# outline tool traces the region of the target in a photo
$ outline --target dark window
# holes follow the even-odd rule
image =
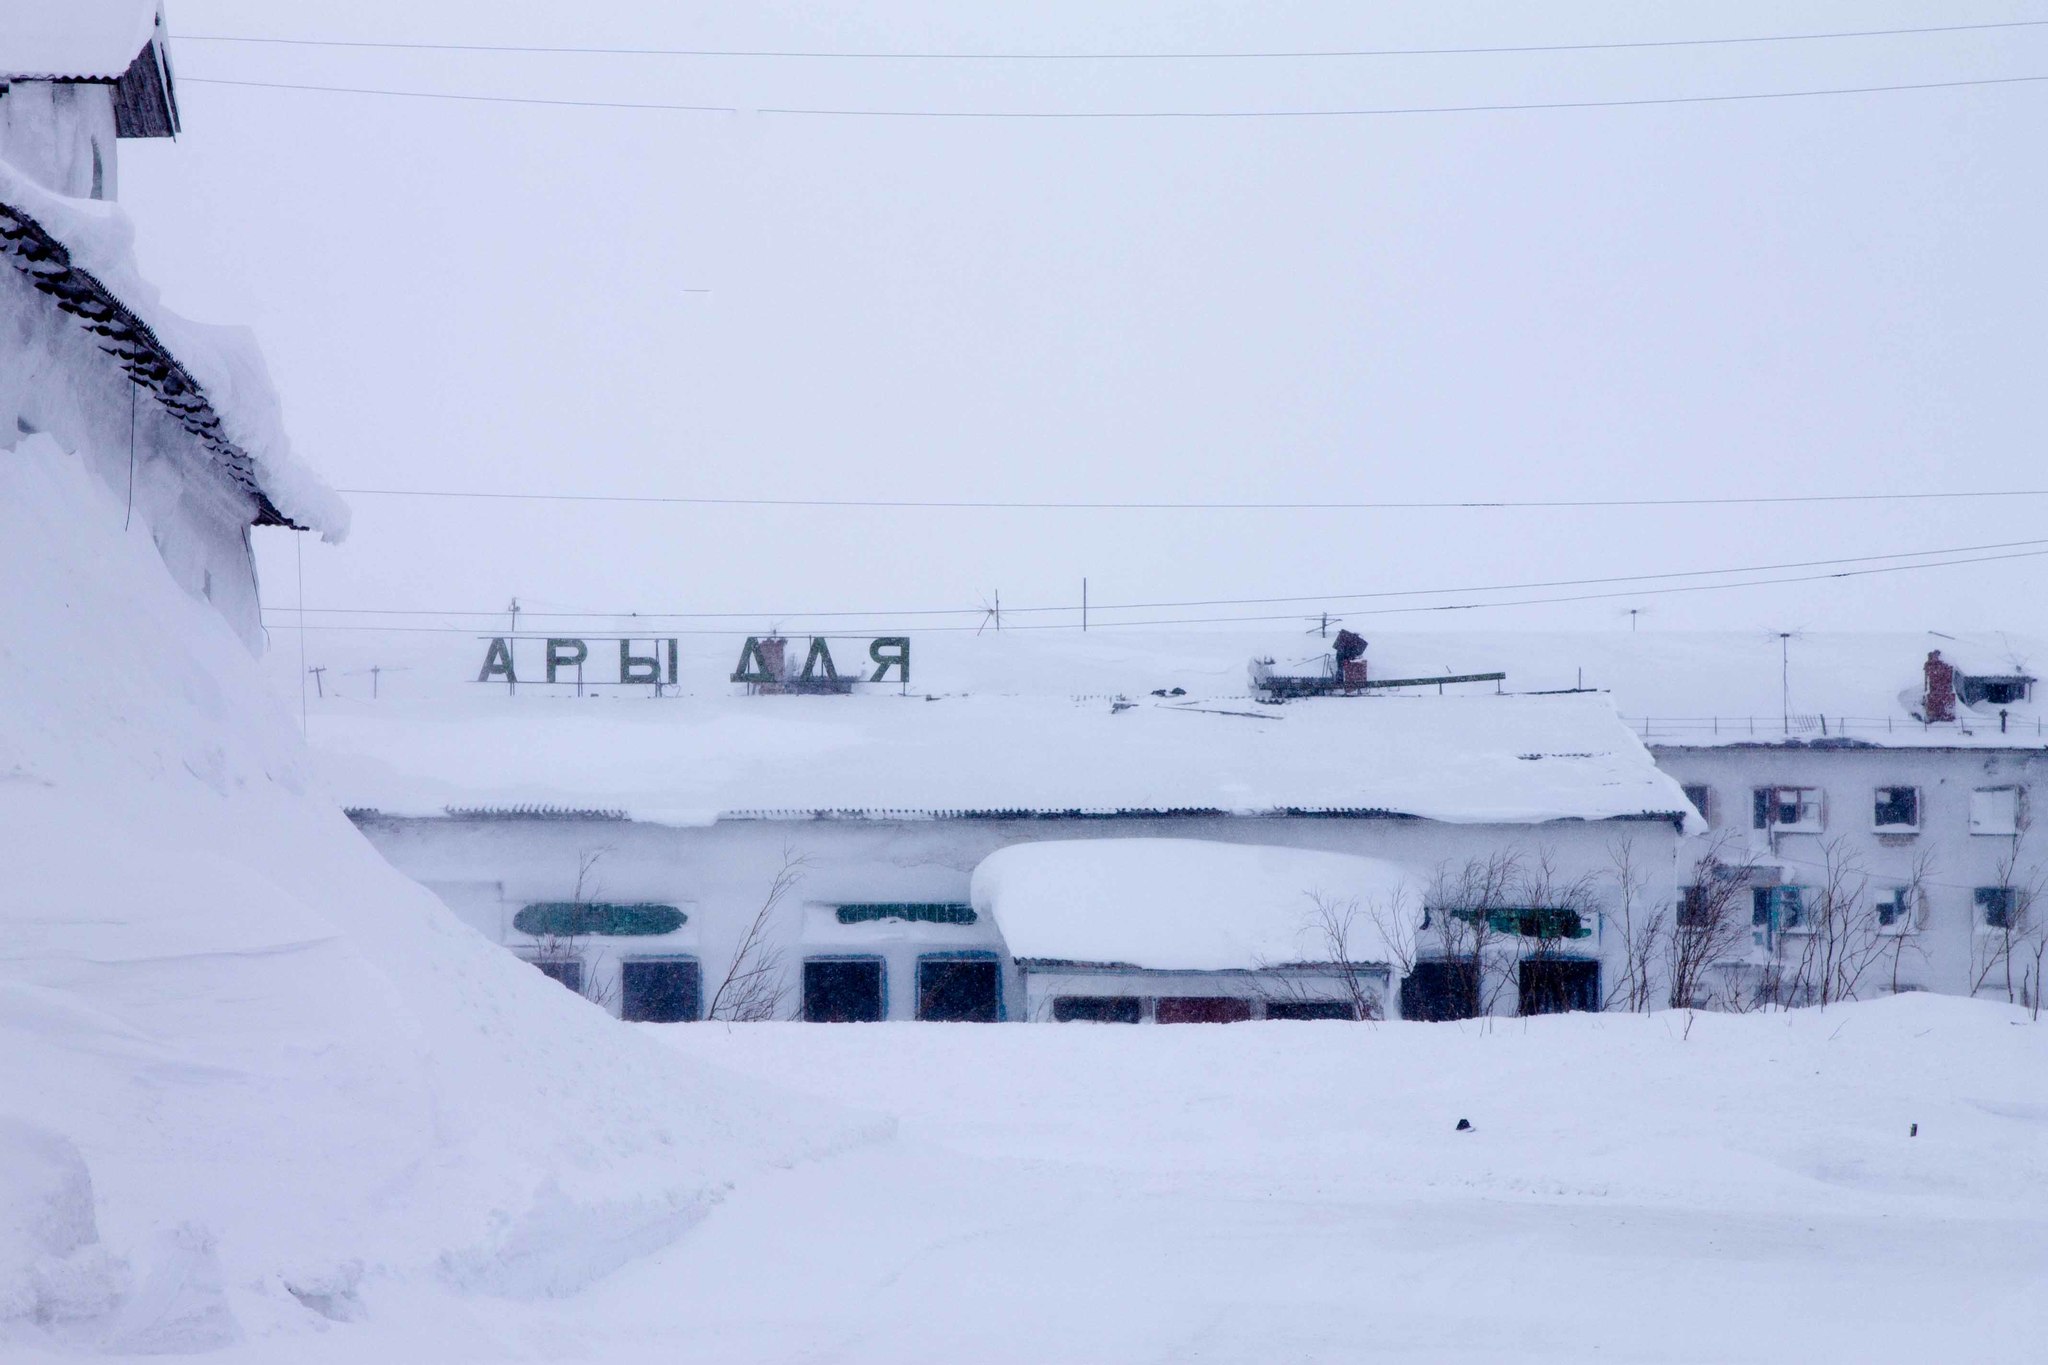
[[[1752,887],[1753,907],[1752,922],[1754,926],[1776,931],[1798,928],[1804,921],[1803,888],[1796,886]]]
[[[891,920],[946,924],[974,924],[977,919],[976,912],[969,905],[953,903],[867,903],[837,906],[836,919],[843,924]]]
[[[1987,927],[1998,929],[2012,928],[2012,913],[2015,900],[2014,889],[2009,887],[1978,887],[1974,891],[1975,903],[1979,910],[1982,923]]]
[[[1285,1001],[1267,1002],[1264,1016],[1270,1020],[1338,1020],[1355,1021],[1357,1017],[1356,1009],[1349,1001]]]
[[[622,964],[621,1017],[628,1021],[668,1022],[695,1021],[701,1017],[701,978],[699,964],[693,961],[628,961]]]
[[[526,905],[514,916],[514,929],[534,937],[631,936],[651,936],[672,933],[686,922],[687,916],[675,906],[651,903],[539,902]]]
[[[814,960],[803,963],[803,1018],[815,1022],[861,1022],[880,1021],[883,1017],[883,963],[878,960]]]
[[[1161,1024],[1198,1023],[1224,1023],[1248,1021],[1252,1017],[1251,1000],[1235,997],[1161,997],[1156,1004],[1156,1021]]]
[[[1707,922],[1709,889],[1695,884],[1682,887],[1676,917],[1678,928],[1704,928]]]
[[[1479,1014],[1479,974],[1477,964],[1470,961],[1433,960],[1417,962],[1412,973],[1403,980],[1400,990],[1400,1005],[1403,1018],[1411,1020],[1442,1021],[1472,1018]]]
[[[583,985],[583,964],[577,958],[557,957],[537,960],[533,963],[543,974],[565,986],[572,991],[580,993]]]
[[[1141,1021],[1142,1009],[1140,998],[1134,997],[1061,996],[1052,1001],[1053,1019],[1058,1022],[1086,1022],[1136,1024]]]
[[[1966,676],[1959,679],[1959,697],[1966,704],[2008,705],[2026,700],[2032,679],[2022,675],[1980,677]]]
[[[1894,888],[1884,893],[1876,902],[1877,917],[1880,928],[1911,927],[1911,891],[1907,888]]]
[[[1875,792],[1874,822],[1877,827],[1903,827],[1918,828],[1917,789],[1912,787],[1880,787]]]
[[[1593,960],[1553,959],[1525,959],[1518,965],[1519,1014],[1531,1015],[1597,1011],[1599,1007],[1599,964]]]
[[[1766,787],[1753,790],[1753,827],[1760,830],[1776,827],[1816,830],[1820,827],[1819,789],[1802,787]]]
[[[917,1019],[945,1022],[996,1022],[1000,1016],[1000,978],[998,962],[991,960],[924,959],[918,963]]]
[[[1711,788],[1706,785],[1685,785],[1682,790],[1687,800],[1704,819],[1712,822],[1711,799]]]

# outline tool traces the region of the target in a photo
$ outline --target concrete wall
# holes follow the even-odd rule
[[[397,868],[434,889],[474,928],[517,951],[530,953],[537,944],[513,928],[512,917],[526,903],[575,899],[579,867],[594,856],[580,896],[584,900],[649,901],[677,905],[689,918],[682,931],[662,938],[583,940],[587,979],[597,994],[615,999],[619,963],[636,954],[692,953],[702,961],[707,1002],[786,858],[801,858],[800,880],[775,918],[774,937],[790,973],[783,1015],[797,1013],[797,965],[804,956],[863,952],[882,956],[888,972],[888,1018],[913,1018],[916,961],[923,953],[1004,949],[996,926],[890,922],[840,926],[831,909],[845,903],[902,902],[967,903],[973,867],[999,847],[1020,841],[1109,837],[1191,838],[1315,849],[1384,858],[1428,873],[1438,865],[1504,850],[1552,858],[1562,878],[1609,874],[1615,845],[1629,839],[1659,885],[1676,885],[1678,836],[1667,822],[1561,822],[1532,826],[1457,825],[1418,820],[1249,817],[981,820],[730,820],[691,829],[628,821],[568,819],[407,819],[371,816],[357,823]],[[1005,972],[1006,1015],[1024,1018],[1033,1007],[1012,967]],[[1618,939],[1602,925],[1589,940],[1569,946],[1574,955],[1610,957]]]
[[[2003,863],[2014,862],[2023,878],[2038,880],[2048,869],[2048,846],[2038,829],[2026,829],[2028,809],[2048,770],[2048,752],[2020,750],[1773,747],[1653,748],[1659,765],[1683,784],[1708,786],[1710,835],[1689,841],[1680,859],[1688,867],[1717,839],[1727,839],[1738,855],[1756,856],[1787,883],[1810,884],[1822,875],[1830,855],[1853,863],[1870,896],[1912,880],[1916,863],[1925,858],[1924,903],[1897,955],[1901,987],[1968,995],[1989,964],[1994,969],[1977,993],[2006,998],[2005,974],[1986,956],[1997,952],[2003,936],[1986,930],[1975,902],[1974,888],[2001,885]],[[1753,828],[1752,791],[1761,786],[1813,787],[1821,793],[1820,829],[1811,832]],[[2011,836],[1971,832],[1971,792],[1991,788],[2019,788],[2023,830]],[[1919,828],[1912,832],[1876,829],[1873,819],[1877,787],[1912,786],[1919,791]],[[1890,964],[1863,995],[1890,989]]]

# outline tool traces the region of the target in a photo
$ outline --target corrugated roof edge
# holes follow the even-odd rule
[[[960,820],[983,821],[1169,819],[1358,819],[1425,820],[1431,817],[1380,808],[1323,808],[1281,807],[1253,810],[1191,808],[1053,808],[931,809],[908,808],[760,809],[723,811],[714,818],[720,821],[822,821],[869,822]],[[343,807],[350,820],[420,821],[543,820],[589,820],[662,824],[670,822],[642,818],[624,809],[559,807],[542,804],[517,804],[505,806],[445,807],[437,812],[386,811],[375,807]],[[1532,820],[1504,820],[1484,823],[1535,824],[1599,822],[1682,822],[1690,812],[1645,810],[1594,817],[1568,815]]]

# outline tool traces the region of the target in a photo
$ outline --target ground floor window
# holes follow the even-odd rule
[[[1138,996],[1060,996],[1052,1001],[1052,1018],[1058,1022],[1087,1022],[1137,1024],[1142,1020],[1142,1002]]]
[[[1416,962],[1412,973],[1402,981],[1400,992],[1401,1013],[1404,1020],[1445,1021],[1476,1017],[1479,1013],[1480,986],[1478,965],[1471,961],[1433,960]]]
[[[965,959],[925,958],[918,963],[917,1019],[942,1022],[997,1022],[1001,1013],[1000,967],[994,958]]]
[[[884,965],[880,959],[824,959],[805,961],[803,965],[803,1019],[815,1022],[873,1022],[884,1018]]]
[[[534,966],[545,975],[579,994],[583,988],[583,964],[579,959],[571,957],[548,957],[531,960]]]
[[[1235,997],[1162,997],[1157,1001],[1155,1017],[1159,1024],[1194,1023],[1223,1023],[1249,1021],[1252,1016],[1252,1001]]]
[[[1302,1001],[1270,1001],[1265,1008],[1265,1017],[1270,1020],[1338,1020],[1355,1021],[1358,1017],[1356,1008],[1349,1001],[1323,1000]]]
[[[1519,1014],[1526,1015],[1597,1011],[1599,1007],[1599,963],[1588,959],[1524,959],[1518,966]]]
[[[697,1021],[701,1016],[701,976],[699,963],[688,960],[625,961],[621,968],[621,1015],[627,1021],[664,1022]]]

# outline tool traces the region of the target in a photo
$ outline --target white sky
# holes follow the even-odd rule
[[[1836,493],[2042,486],[2048,194],[2039,170],[2048,84],[1680,107],[1324,119],[1008,121],[813,118],[533,107],[230,88],[181,79],[182,139],[123,145],[122,197],[138,220],[143,266],[184,312],[252,324],[267,349],[300,452],[338,485],[828,498],[1373,500]],[[741,106],[1185,110],[1614,99],[2048,73],[2048,29],[1657,51],[1206,63],[905,63],[373,52],[181,42],[196,33],[532,43],[998,50],[1439,46],[1745,34],[2048,17],[2018,4],[1224,4],[676,5],[395,0],[291,10],[253,0],[171,0],[179,76]],[[710,510],[359,499],[348,544],[305,547],[306,601],[329,606],[687,610],[794,611],[1071,602],[1088,575],[1095,602],[1377,591],[1761,564],[2035,538],[2048,499],[1767,509],[1280,513]],[[1630,604],[1650,609],[1642,628],[2047,628],[2038,559],[1832,583],[1450,615],[1447,625],[1627,629]],[[260,551],[270,601],[293,601],[291,538],[267,533]]]

